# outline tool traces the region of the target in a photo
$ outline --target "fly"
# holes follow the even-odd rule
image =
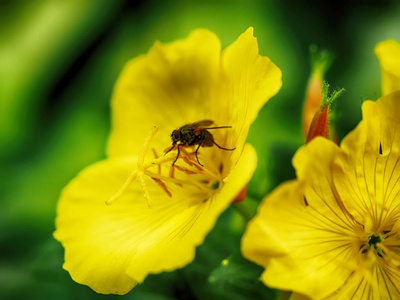
[[[199,165],[203,166],[200,162],[197,154],[200,147],[210,147],[216,145],[219,149],[228,151],[232,151],[236,149],[236,147],[232,149],[226,148],[219,146],[214,140],[214,136],[207,130],[215,129],[232,128],[232,126],[208,127],[213,124],[213,120],[203,120],[198,122],[184,125],[178,129],[174,130],[171,135],[172,142],[172,146],[165,154],[169,152],[177,146],[178,152],[177,156],[172,165],[178,160],[180,153],[180,147],[191,146],[198,145],[195,151],[196,158]]]

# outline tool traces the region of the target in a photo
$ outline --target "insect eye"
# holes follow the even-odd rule
[[[177,130],[176,129],[173,133],[173,135],[175,139],[179,139],[180,137],[180,132]]]

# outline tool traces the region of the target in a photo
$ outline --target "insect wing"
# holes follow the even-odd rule
[[[213,124],[213,121],[211,120],[203,120],[201,121],[185,125],[184,127],[194,128],[199,129],[204,129],[209,126]]]
[[[213,129],[231,128],[233,127],[231,126],[226,126],[208,127],[214,123],[212,120],[203,120],[196,123],[185,125],[185,127],[188,126],[186,127],[196,128],[197,131],[208,129],[206,130]]]
[[[179,128],[179,131],[184,130],[193,130],[200,131],[206,129],[206,127],[211,125],[214,122],[211,120],[203,120],[201,121],[184,125]]]
[[[207,127],[213,124],[213,121],[211,120],[203,120],[196,123],[191,124],[195,126],[198,127]]]

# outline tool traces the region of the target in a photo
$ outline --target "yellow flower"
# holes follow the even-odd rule
[[[156,43],[148,53],[130,61],[125,68],[116,85],[112,102],[113,119],[112,130],[108,146],[108,158],[85,169],[64,189],[59,202],[55,236],[65,247],[65,267],[75,281],[89,286],[98,293],[125,294],[149,274],[172,270],[185,266],[194,259],[196,245],[201,244],[219,216],[248,182],[256,166],[256,153],[250,145],[244,145],[250,125],[265,102],[281,88],[281,71],[267,58],[259,55],[257,42],[253,35],[253,29],[249,28],[231,45],[221,53],[219,38],[207,30],[196,30],[185,39],[166,44]],[[198,148],[198,164],[194,149],[180,147],[180,155],[173,168],[172,164],[178,155],[176,148],[164,156],[164,151],[172,146],[171,132],[181,126],[203,120],[213,120],[213,126],[231,126],[232,128],[210,130],[217,144],[225,148],[236,148],[233,152],[220,149],[216,146]]]
[[[242,241],[242,249],[244,256],[266,268],[261,279],[266,285],[283,290],[291,290],[314,299],[400,299],[400,130],[400,92],[396,92],[383,97],[376,102],[368,101],[363,103],[363,119],[355,130],[344,139],[340,147],[326,139],[318,137],[307,145],[298,150],[293,160],[298,179],[283,184],[264,200],[256,217],[250,222]]]
[[[292,299],[312,298],[317,299],[400,299],[400,166],[400,136],[397,128],[400,124],[400,45],[392,39],[378,44],[375,50],[382,70],[382,88],[384,96],[376,102],[366,101],[363,105],[363,118],[358,127],[343,140],[340,148],[333,143],[320,137],[298,150],[293,160],[293,164],[297,172],[297,179],[283,184],[264,200],[257,215],[250,223],[242,240],[242,253],[249,259],[265,267],[262,279],[265,284],[279,289],[294,291]]]
[[[382,75],[382,91],[383,95],[385,95],[395,91],[400,90],[400,44],[394,40],[388,40],[379,43],[375,48],[375,53],[379,61],[380,66]]]

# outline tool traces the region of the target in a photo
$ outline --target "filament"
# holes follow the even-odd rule
[[[105,202],[107,205],[111,205],[112,203],[123,195],[132,183],[137,177],[138,173],[138,170],[134,170],[129,176],[119,191],[113,195],[110,199]]]

